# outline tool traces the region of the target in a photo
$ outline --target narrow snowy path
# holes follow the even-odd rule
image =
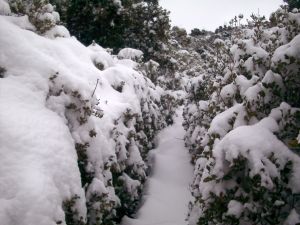
[[[153,150],[154,162],[153,173],[148,181],[144,198],[144,203],[137,213],[137,219],[124,218],[122,224],[123,225],[187,225],[186,218],[188,207],[188,203],[191,198],[189,187],[193,171],[193,167],[189,162],[188,150],[184,146],[183,135],[184,137],[184,130],[182,126],[182,121],[181,110],[177,111],[178,117],[175,118],[174,125],[163,130],[158,136],[158,147]]]

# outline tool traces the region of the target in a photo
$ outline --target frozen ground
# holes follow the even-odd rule
[[[181,125],[182,123],[181,111],[178,110],[174,125],[167,128],[160,133],[158,137],[158,147],[152,152],[154,161],[152,176],[148,180],[148,182],[144,196],[144,203],[138,212],[136,219],[131,219],[127,217],[123,219],[122,225],[184,225],[188,223],[185,220],[188,209],[188,203],[191,199],[191,195],[189,190],[189,186],[193,172],[193,167],[189,162],[189,155],[187,150],[184,146],[183,137],[185,132]]]

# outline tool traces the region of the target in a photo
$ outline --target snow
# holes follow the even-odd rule
[[[220,95],[225,101],[225,99],[229,99],[233,98],[236,93],[237,88],[236,87],[232,82],[231,84],[229,84],[223,87],[220,93]]]
[[[265,84],[269,84],[276,83],[282,90],[284,86],[283,83],[281,76],[278,74],[274,73],[271,70],[267,71],[267,72],[262,80],[262,83]]]
[[[231,200],[228,204],[228,210],[226,214],[229,215],[236,216],[234,217],[239,218],[243,210],[244,205],[239,202],[235,200]]]
[[[212,120],[209,130],[208,130],[210,134],[214,134],[212,133],[218,134],[222,139],[234,126],[234,128],[238,126],[245,125],[242,121],[236,120],[236,116],[237,118],[241,118],[238,115],[244,112],[244,108],[242,104],[236,104],[236,105],[223,112],[219,114]],[[231,126],[230,122],[232,119],[233,123]],[[238,125],[232,126],[236,123],[238,123]]]
[[[244,76],[243,75],[239,75],[235,80],[236,83],[238,87],[241,94],[242,95],[244,95],[247,89],[257,82],[259,78],[256,76],[251,76],[253,77],[249,80]]]
[[[278,209],[279,215],[274,220],[276,224],[297,224],[299,220],[299,209],[293,205],[289,205],[288,200],[299,202],[297,198],[290,193],[299,193],[300,183],[296,175],[300,173],[300,161],[297,142],[300,138],[299,130],[296,113],[299,109],[293,107],[299,107],[297,93],[299,68],[300,48],[299,28],[300,14],[292,13],[283,7],[272,15],[271,22],[261,23],[255,22],[245,30],[242,26],[230,31],[222,31],[215,35],[211,35],[209,45],[205,46],[205,42],[199,38],[199,46],[209,49],[206,53],[207,58],[203,57],[198,63],[201,76],[190,78],[185,87],[188,93],[188,97],[184,111],[184,126],[187,132],[185,137],[185,141],[195,163],[195,168],[191,190],[195,199],[190,208],[189,224],[250,224],[269,223],[268,217],[264,222],[265,215],[274,215]],[[230,54],[220,54],[215,50],[224,44],[224,49],[230,49]],[[269,198],[276,192],[285,195]],[[264,193],[257,200],[257,192]],[[223,41],[217,39],[213,42],[212,38],[221,37]],[[217,68],[218,63],[225,66]],[[284,222],[289,213],[288,221]]]
[[[0,0],[0,15],[9,15],[11,12],[10,8],[7,2],[3,0]]]
[[[215,45],[219,45],[220,46],[224,45],[224,41],[221,39],[218,38],[214,40],[213,44]]]
[[[49,38],[53,39],[57,37],[62,37],[66,38],[70,37],[70,33],[69,32],[65,27],[60,25],[57,25],[53,27],[49,30],[45,32],[44,36]]]
[[[172,57],[170,60],[171,63],[174,64],[178,63],[178,61]]]
[[[71,198],[75,194],[80,197],[79,215],[85,218],[86,211],[84,206],[85,198],[81,183],[79,171],[77,167],[77,156],[74,150],[74,142],[65,123],[57,114],[46,108],[43,96],[38,86],[32,87],[28,79],[18,79],[12,76],[0,81],[0,141],[1,145],[0,150],[0,221],[4,224],[40,224],[44,225],[55,224],[54,221],[64,221],[64,213],[60,207],[63,200]],[[42,79],[36,77],[36,84],[43,88],[45,84]]]
[[[300,222],[300,216],[294,208],[289,215],[287,219],[284,224],[285,225],[292,225],[299,224]]]
[[[91,58],[94,64],[98,69],[103,70],[113,66],[117,63],[114,62],[114,60],[111,55],[100,46],[95,43],[94,43],[87,47],[90,49],[95,53],[91,55]]]
[[[6,69],[5,77],[0,79],[0,222],[6,225],[38,224],[45,225],[55,225],[58,221],[65,225],[65,213],[63,209],[63,203],[77,196],[73,210],[78,211],[77,217],[86,220],[87,212],[86,204],[94,194],[107,196],[104,200],[112,208],[120,202],[111,183],[112,175],[110,169],[104,169],[114,163],[121,167],[122,163],[118,160],[128,160],[129,164],[140,165],[135,169],[138,175],[145,177],[145,166],[133,140],[129,153],[126,148],[128,132],[135,132],[135,119],[123,124],[124,114],[128,110],[134,115],[142,116],[141,102],[145,103],[144,114],[148,113],[150,117],[149,122],[156,123],[161,115],[156,105],[149,102],[159,102],[164,91],[154,86],[151,81],[138,72],[132,69],[134,62],[130,60],[119,60],[101,47],[96,45],[85,47],[73,37],[69,37],[66,29],[58,26],[46,33],[46,37],[40,36],[33,32],[34,28],[29,22],[27,17],[0,16],[0,66]],[[86,152],[88,160],[86,170],[94,175],[89,185],[83,188],[77,160],[75,145],[89,143]],[[80,111],[67,109],[71,103],[97,110],[102,110],[104,114],[103,118],[89,117],[85,124],[80,125],[77,118],[82,115]],[[137,196],[137,187],[141,189],[141,183],[123,172],[125,184],[133,199]],[[102,210],[100,202],[96,202],[94,210]],[[91,138],[89,133],[93,129],[96,133],[96,137]],[[120,158],[117,157],[118,146],[121,146]],[[103,69],[97,67],[98,62],[103,64]],[[116,90],[118,85],[123,85],[121,90]],[[56,37],[56,32],[65,37]],[[99,106],[94,106],[99,98]],[[161,124],[156,124],[158,130]]]
[[[252,57],[256,57],[265,59],[268,57],[268,53],[262,48],[258,46],[257,47],[252,39],[248,39],[250,40],[239,40],[239,41],[237,45],[233,45],[230,50],[234,57],[234,60],[238,62],[240,57],[241,56],[245,53],[252,55]],[[244,48],[240,48],[239,46],[244,46]]]
[[[135,218],[124,217],[122,224],[127,225],[185,225],[188,208],[191,212],[190,223],[195,225],[204,208],[198,200],[209,203],[213,194],[226,197],[226,191],[239,187],[238,181],[233,179],[228,181],[224,177],[240,157],[245,158],[246,166],[245,173],[252,178],[258,174],[261,179],[261,185],[269,190],[274,189],[274,178],[282,176],[281,170],[291,161],[293,166],[288,185],[294,194],[300,192],[300,182],[297,178],[300,171],[300,159],[279,138],[282,130],[287,130],[288,117],[297,110],[284,102],[275,103],[280,97],[272,93],[272,84],[284,91],[284,76],[299,69],[297,64],[300,57],[300,35],[294,37],[290,43],[277,47],[291,40],[286,37],[289,32],[282,27],[276,27],[263,32],[262,40],[254,40],[254,30],[245,30],[248,40],[225,41],[218,39],[209,44],[229,46],[235,62],[230,69],[225,69],[225,76],[209,74],[202,67],[202,61],[193,62],[192,57],[198,58],[189,50],[181,49],[169,57],[170,62],[184,68],[191,63],[199,64],[197,68],[189,68],[195,77],[189,78],[186,71],[173,73],[173,78],[189,91],[191,96],[184,91],[166,91],[156,86],[138,70],[143,67],[144,74],[157,75],[159,63],[151,60],[142,64],[143,51],[129,48],[122,49],[117,56],[95,43],[86,47],[76,40],[64,26],[56,25],[60,17],[51,4],[46,5],[33,17],[44,22],[50,22],[51,27],[41,37],[33,32],[37,29],[29,21],[27,16],[12,16],[6,0],[0,0],[0,65],[2,70],[0,82],[0,223],[6,225],[40,224],[45,225],[66,224],[64,203],[75,197],[73,209],[74,216],[84,221],[103,216],[102,212],[114,214],[116,207],[128,204],[116,195],[113,179],[123,184],[119,186],[128,201],[137,202],[148,170],[146,161],[140,153],[149,150],[138,139],[142,139],[150,149],[153,143],[147,139],[164,125],[163,108],[157,104],[164,93],[180,101],[186,99],[188,118],[185,122],[188,134],[184,136],[180,109],[173,126],[167,128],[158,135],[157,148],[149,153],[149,166],[153,168],[151,176],[147,182],[142,204]],[[243,204],[236,199],[229,199],[226,215],[240,218],[244,210],[252,207],[250,202]],[[210,88],[217,90],[206,100],[200,100],[201,96],[193,102],[192,97],[201,88],[211,94]],[[300,222],[298,211],[292,210],[284,224],[292,225]],[[83,169],[78,167],[78,162],[83,163],[76,145],[86,146],[82,151],[88,159]],[[87,109],[99,113],[100,117],[90,116],[81,125],[79,119],[89,113],[80,111]],[[196,162],[194,174],[188,151],[184,146],[184,137]],[[288,13],[289,21],[300,25],[300,15]],[[193,174],[195,178],[191,187],[196,202],[192,205],[189,187]],[[92,174],[89,181],[84,181],[81,176],[84,172]],[[269,103],[274,104],[265,112],[258,112]],[[288,71],[283,73],[279,71],[282,61]],[[285,202],[277,199],[274,206],[283,206]],[[121,0],[112,0],[115,4],[122,8]],[[277,49],[268,49],[267,45],[274,45]],[[297,129],[297,141],[300,142],[300,134]],[[144,7],[143,2],[134,7]],[[73,103],[76,109],[70,108]]]
[[[28,16],[26,15],[22,16],[16,17],[11,16],[13,17],[5,17],[5,20],[9,21],[19,27],[23,29],[28,30],[35,31],[36,29],[29,21]]]
[[[137,60],[141,59],[142,55],[143,57],[143,52],[139,50],[130,48],[125,48],[121,50],[120,50],[118,54],[118,57],[122,59],[126,59]]]
[[[144,194],[144,202],[137,214],[137,218],[133,219],[125,217],[122,222],[123,225],[156,225],[160,224],[167,225],[182,225],[189,224],[185,220],[187,215],[188,207],[188,203],[191,199],[191,195],[188,188],[193,172],[193,167],[189,162],[189,155],[182,139],[184,135],[184,131],[181,125],[182,123],[181,110],[176,112],[178,116],[175,119],[175,124],[162,131],[158,136],[158,145],[156,149],[152,150],[153,172],[146,185],[146,190]]]
[[[299,49],[300,43],[300,34],[298,34],[291,42],[276,49],[272,58],[272,62],[274,63],[283,62],[289,62],[289,58],[287,57],[292,57],[296,59],[300,58],[300,47]]]
[[[290,181],[290,186],[292,190],[296,192],[299,191],[300,185],[296,177],[300,170],[300,158],[293,153],[280,141],[277,138],[272,132],[277,132],[279,128],[274,118],[268,117],[256,124],[251,126],[241,126],[228,133],[221,141],[217,143],[213,150],[213,155],[215,159],[215,165],[211,173],[216,175],[218,177],[223,177],[229,166],[240,154],[249,161],[248,167],[250,176],[252,177],[257,174],[260,174],[261,178],[261,185],[269,189],[273,188],[273,183],[271,178],[280,176],[277,168],[268,158],[273,152],[281,169],[289,160],[294,163],[293,170],[293,177]],[[223,184],[219,184],[215,183],[213,186],[211,182],[204,182],[206,176],[207,171],[206,169],[201,180],[200,189],[203,198],[209,197],[210,192],[216,193],[218,195],[224,189]]]

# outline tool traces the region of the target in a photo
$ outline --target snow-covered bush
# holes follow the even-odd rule
[[[18,15],[28,15],[29,21],[35,26],[36,30],[39,34],[44,34],[52,30],[52,34],[54,32],[54,28],[59,21],[60,19],[59,14],[55,11],[53,6],[50,4],[48,0],[28,0],[24,1],[20,0],[11,0],[7,1],[9,2],[12,12]],[[56,32],[58,37],[61,32],[55,30],[55,34]],[[62,35],[63,37],[67,33],[69,32],[65,30],[63,31],[64,35]]]
[[[31,25],[24,17],[8,16],[0,16],[1,76],[0,87],[0,140],[1,168],[0,181],[1,185],[0,194],[1,198],[0,221],[6,225],[37,224],[47,225],[54,224],[116,224],[124,214],[131,215],[138,204],[143,185],[147,177],[147,152],[154,147],[154,138],[158,131],[166,125],[165,119],[173,110],[170,105],[165,105],[162,100],[168,93],[157,87],[136,68],[141,67],[129,59],[118,59],[96,44],[86,47],[73,38],[63,38],[49,39],[27,30]]]
[[[192,155],[192,160],[195,164],[194,180],[191,187],[192,193],[195,199],[190,206],[190,224],[294,224],[299,223],[299,208],[300,200],[298,196],[300,192],[299,185],[296,177],[299,172],[299,146],[297,142],[300,127],[299,106],[299,81],[300,59],[298,38],[299,34],[299,22],[300,14],[296,12],[287,13],[284,9],[280,9],[271,15],[271,21],[269,22],[260,17],[252,16],[253,21],[245,28],[234,28],[231,35],[224,39],[216,39],[211,47],[216,51],[209,51],[202,65],[203,72],[197,77],[191,79],[187,83],[188,99],[184,112],[184,126],[187,132],[185,138],[186,144]]]

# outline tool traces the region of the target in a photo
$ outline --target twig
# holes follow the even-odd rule
[[[99,79],[97,79],[97,82],[91,97],[93,97],[95,93],[96,89],[98,85]]]

